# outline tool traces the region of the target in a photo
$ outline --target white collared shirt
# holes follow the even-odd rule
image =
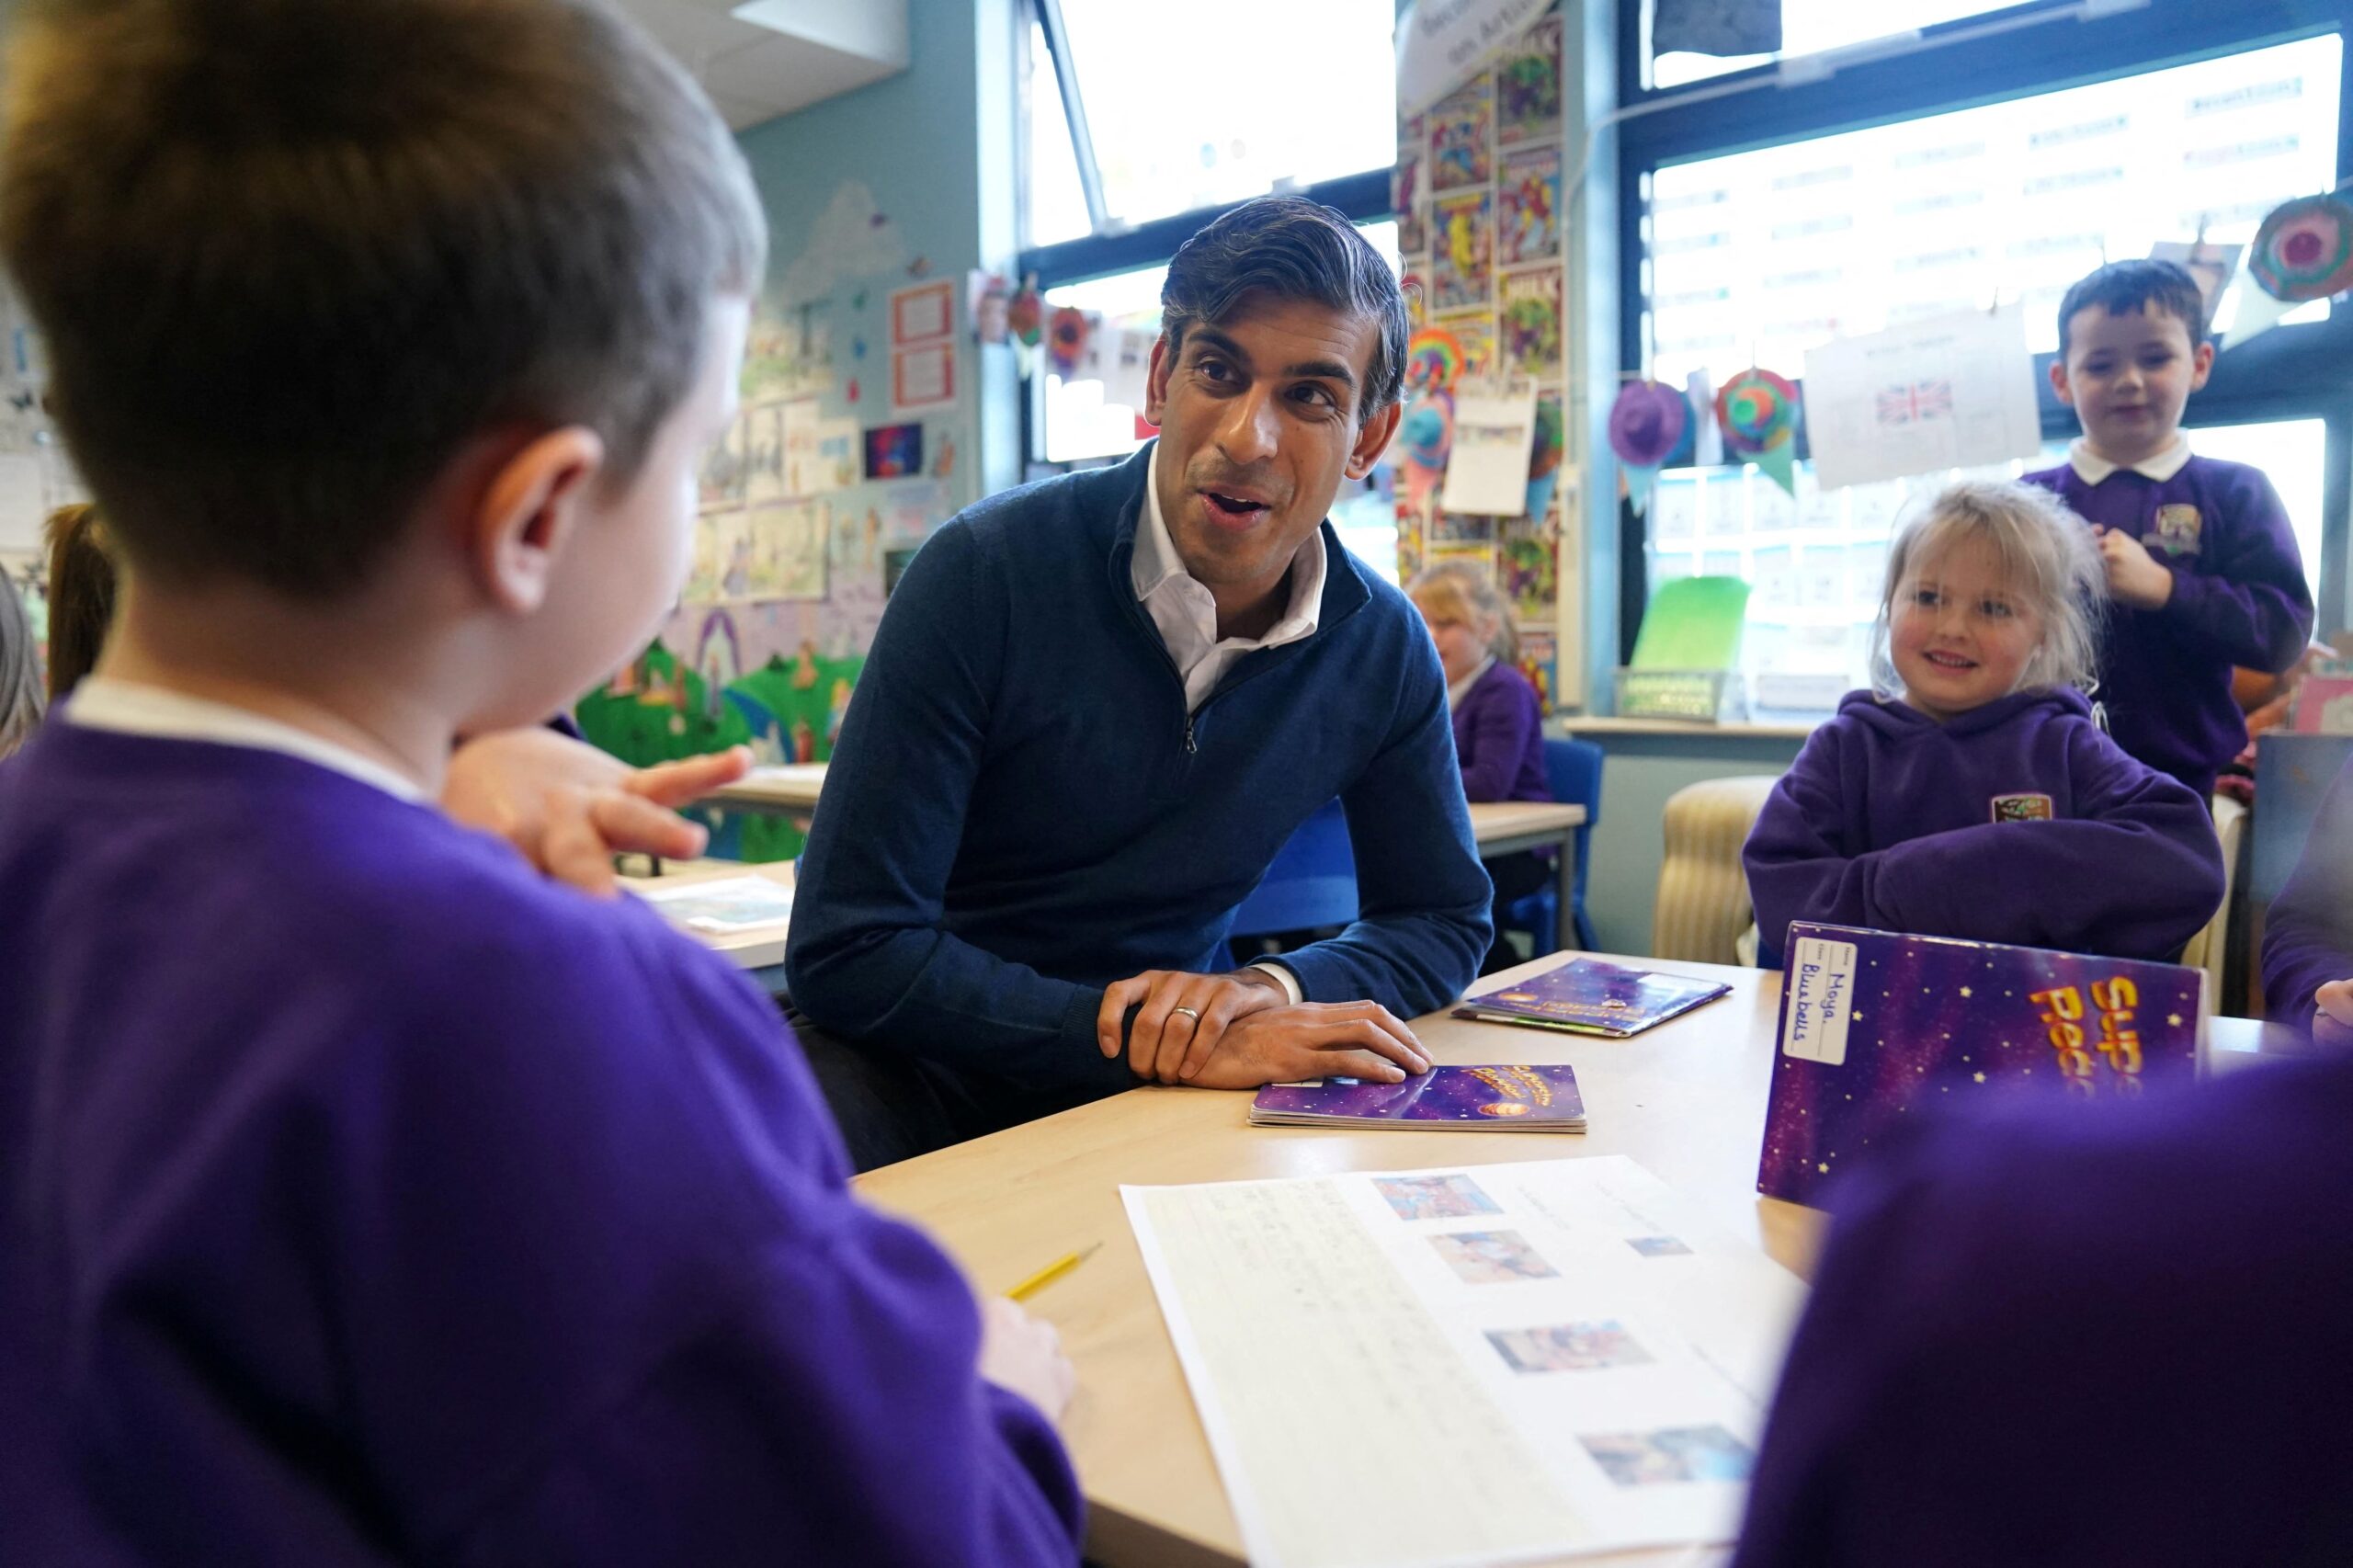
[[[1469,674],[1461,680],[1448,687],[1448,705],[1450,711],[1457,708],[1477,683],[1497,663],[1495,655],[1489,654]]]
[[[1148,464],[1144,506],[1138,524],[1131,560],[1131,584],[1183,678],[1188,712],[1198,710],[1233,662],[1250,653],[1303,640],[1316,631],[1328,564],[1320,526],[1303,542],[1290,563],[1290,599],[1283,615],[1262,638],[1217,638],[1215,600],[1210,589],[1188,574],[1170,537],[1157,497],[1156,477],[1159,448],[1156,442]]]
[[[1188,713],[1199,708],[1233,661],[1249,653],[1306,639],[1316,631],[1328,564],[1320,525],[1295,554],[1290,567],[1291,597],[1283,617],[1261,639],[1216,638],[1216,603],[1209,589],[1188,574],[1176,550],[1158,501],[1156,482],[1159,445],[1155,442],[1148,465],[1144,506],[1138,524],[1131,562],[1131,586],[1163,640],[1183,680]],[[1278,981],[1291,1004],[1303,1001],[1303,990],[1295,973],[1277,961],[1250,964]]]
[[[2071,443],[2068,463],[2086,484],[2097,485],[2120,470],[2127,470],[2161,483],[2174,478],[2193,456],[2187,437],[2177,433],[2175,441],[2163,450],[2137,463],[2120,466],[2096,454],[2084,437],[2078,437]]]
[[[79,682],[58,714],[72,724],[97,731],[239,746],[294,756],[413,802],[425,800],[425,792],[407,778],[350,749],[286,723],[234,706],[162,688],[94,675]]]

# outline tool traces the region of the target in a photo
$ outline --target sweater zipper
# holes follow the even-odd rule
[[[1189,712],[1186,715],[1184,736],[1184,747],[1188,755],[1197,754],[1193,717]]]

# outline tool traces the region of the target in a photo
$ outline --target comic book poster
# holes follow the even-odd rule
[[[1506,267],[1557,257],[1560,250],[1560,210],[1563,154],[1557,144],[1519,149],[1503,156],[1497,189],[1496,266]]]
[[[1438,316],[1489,307],[1493,286],[1493,199],[1491,191],[1480,190],[1433,199],[1430,312]]]
[[[1438,192],[1486,185],[1493,177],[1494,150],[1492,118],[1494,104],[1492,77],[1483,74],[1435,106],[1428,113],[1432,190]]]
[[[1503,144],[1559,138],[1562,127],[1562,21],[1557,13],[1538,23],[1499,64],[1495,74],[1495,99],[1498,142]]]
[[[1502,276],[1498,286],[1497,314],[1503,374],[1548,381],[1558,380],[1563,372],[1562,299],[1563,278],[1559,267],[1550,266]]]
[[[1511,602],[1515,617],[1522,624],[1551,621],[1557,599],[1557,540],[1548,529],[1522,528],[1508,528],[1502,540],[1499,552],[1499,585]]]

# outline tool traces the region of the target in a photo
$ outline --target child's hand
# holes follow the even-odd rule
[[[2341,1048],[2353,1047],[2353,978],[2324,984],[2317,992],[2313,1030],[2315,1044]]]
[[[1051,1420],[1059,1423],[1075,1392],[1076,1371],[1061,1349],[1058,1333],[1051,1323],[1032,1317],[1011,1300],[997,1298],[982,1300],[983,1338],[977,1368],[982,1378],[1028,1400]]]
[[[593,746],[541,728],[489,734],[465,742],[452,756],[440,802],[452,820],[500,835],[541,872],[597,896],[610,896],[617,885],[611,859],[618,853],[642,853],[671,858],[690,858],[703,851],[707,832],[676,815],[676,809],[745,776],[752,763],[744,747],[637,770]]]
[[[2104,562],[2109,596],[2119,603],[2143,609],[2159,609],[2170,600],[2174,586],[2174,573],[2153,558],[2140,541],[2121,530],[2096,527],[2097,545]]]

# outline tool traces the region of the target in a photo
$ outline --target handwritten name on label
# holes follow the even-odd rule
[[[1782,1051],[1788,1056],[1835,1066],[1844,1065],[1855,983],[1857,948],[1852,944],[1811,936],[1798,939],[1787,961]]]

